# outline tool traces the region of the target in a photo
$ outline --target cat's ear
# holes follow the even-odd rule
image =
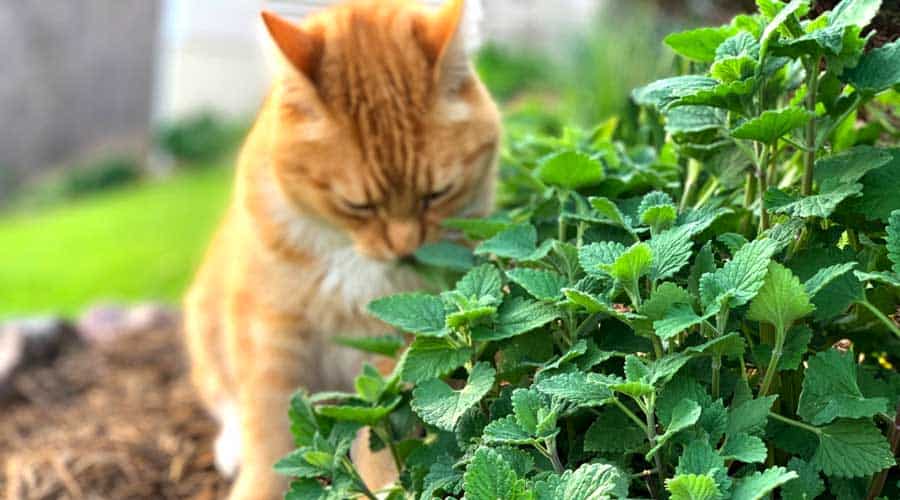
[[[481,0],[448,0],[427,22],[424,44],[425,53],[435,64],[437,81],[442,88],[452,91],[471,76],[470,58],[479,47],[481,34],[482,8]]]
[[[321,61],[324,48],[324,40],[321,32],[308,31],[286,19],[268,11],[262,11],[262,17],[271,37],[286,59],[299,71],[312,80],[315,80],[315,74]]]

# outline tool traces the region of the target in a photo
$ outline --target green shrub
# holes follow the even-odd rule
[[[219,118],[211,113],[200,113],[162,126],[158,133],[158,142],[162,150],[170,154],[178,161],[182,163],[197,163],[207,162],[218,159],[231,149],[234,144],[234,131]]]
[[[620,134],[615,119],[587,133],[568,128],[560,137],[518,137],[505,153],[503,210],[488,219],[447,221],[478,244],[473,251],[446,243],[424,248],[418,256],[423,265],[440,267],[443,275],[468,270],[438,294],[411,293],[381,299],[368,306],[371,314],[416,339],[399,357],[396,370],[386,378],[367,365],[356,380],[355,393],[296,394],[290,413],[298,448],[275,467],[294,479],[288,499],[375,497],[362,483],[347,453],[359,427],[371,427],[373,449],[389,449],[401,473],[399,482],[384,492],[388,498],[545,499],[645,498],[708,499],[898,498],[896,451],[900,376],[891,367],[900,361],[900,329],[895,318],[900,295],[900,148],[860,134],[846,123],[879,95],[900,83],[900,41],[866,53],[861,31],[881,2],[877,0],[846,0],[824,16],[806,20],[807,1],[759,0],[760,14],[738,17],[729,25],[674,34],[665,41],[699,72],[666,79],[635,90],[631,96],[644,109],[635,134]],[[393,336],[352,343],[358,349],[391,358],[399,352],[403,337]]]
[[[132,158],[120,156],[111,156],[91,163],[71,168],[64,171],[61,181],[61,194],[65,197],[78,197],[130,184],[138,180],[141,175],[140,165]]]

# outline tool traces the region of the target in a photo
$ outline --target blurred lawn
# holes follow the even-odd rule
[[[208,167],[200,169],[186,170],[171,178],[113,191],[39,212],[0,216],[0,318],[26,314],[57,313],[73,315],[97,300],[130,302],[153,298],[174,302],[178,300],[202,255],[227,201],[232,173],[231,169]]]

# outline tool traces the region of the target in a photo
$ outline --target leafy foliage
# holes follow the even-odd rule
[[[291,416],[298,447],[277,469],[296,479],[289,496],[307,498],[373,497],[348,456],[349,445],[361,425],[373,428],[376,446],[387,446],[401,473],[396,483],[380,493],[388,498],[545,499],[643,498],[702,499],[896,497],[895,458],[886,431],[894,419],[898,380],[887,368],[900,362],[900,328],[890,316],[897,309],[900,278],[900,151],[881,142],[891,134],[860,135],[853,124],[897,83],[897,43],[866,52],[863,31],[881,4],[876,0],[843,0],[834,10],[812,19],[809,1],[758,0],[759,13],[740,16],[728,25],[669,35],[665,43],[700,72],[667,78],[633,91],[632,98],[644,110],[630,118],[639,131],[611,122],[589,132],[567,129],[560,137],[512,136],[504,161],[505,206],[490,218],[447,221],[473,240],[474,251],[442,242],[419,251],[419,260],[443,276],[440,294],[412,293],[381,299],[368,306],[373,316],[413,338],[392,375],[382,375],[368,366],[357,380],[356,393],[295,398]],[[396,356],[396,337],[342,343],[381,356]]]

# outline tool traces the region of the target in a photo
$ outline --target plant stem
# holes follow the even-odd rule
[[[877,318],[900,340],[900,329],[893,321],[867,300],[862,301],[858,301],[857,303],[863,306],[867,309]]]
[[[647,436],[650,442],[651,449],[656,446],[657,442],[655,417],[654,412],[654,405],[652,401],[646,413],[647,423]],[[660,452],[654,453],[654,461],[658,476],[660,490],[661,492],[665,482],[665,476]]]
[[[769,228],[769,215],[765,203],[765,194],[768,189],[767,168],[770,156],[770,146],[764,146],[761,161],[757,167],[756,173],[758,184],[758,196],[760,207],[760,212],[759,235]]]
[[[712,359],[712,396],[714,400],[718,399],[720,391],[720,374],[722,363],[722,359],[721,355],[714,355]]]
[[[759,397],[763,397],[767,395],[781,358],[786,335],[784,331],[778,331],[776,334],[776,346],[772,353],[770,361],[766,370],[764,379],[759,393]]]
[[[867,496],[867,500],[874,500],[880,496],[885,484],[891,468],[886,468],[876,475],[873,479]],[[889,439],[892,453],[896,458],[900,444],[900,409],[891,423],[891,429],[889,433]]]
[[[344,467],[355,483],[360,493],[370,500],[378,500],[377,496],[370,490],[361,477],[353,464],[348,460],[344,458],[343,463]]]
[[[644,422],[638,417],[626,406],[614,396],[611,400],[613,403],[615,405],[633,421],[638,425],[638,427],[645,431],[645,434],[649,434],[646,428],[646,423]]]
[[[817,127],[815,116],[806,125],[806,144],[807,148],[805,154],[806,158],[802,192],[803,197],[812,195],[816,155],[817,137]],[[818,96],[819,58],[813,59],[806,59],[807,84],[806,107],[814,115],[816,111],[816,105]]]
[[[390,451],[392,457],[397,470],[399,472],[404,470],[404,465],[398,451],[387,427],[387,423],[386,421],[380,426],[372,428],[378,437],[383,441]]]
[[[553,466],[556,473],[561,474],[565,471],[565,469],[559,458],[556,445],[556,440],[555,436],[546,440],[545,439],[546,455],[551,462]]]
[[[679,206],[679,212],[683,212],[691,202],[700,174],[702,171],[702,165],[697,161],[693,159],[689,159],[682,197]]]
[[[768,415],[771,418],[792,426],[809,431],[817,435],[821,435],[822,431],[818,428],[780,415],[774,412],[770,411]]]
[[[566,233],[566,224],[563,215],[568,194],[563,191],[559,191],[558,195],[560,207],[560,214],[558,218],[558,240],[565,243],[567,234]]]
[[[656,359],[661,359],[664,355],[664,351],[662,343],[660,337],[655,334],[651,334],[651,341],[653,346]]]

